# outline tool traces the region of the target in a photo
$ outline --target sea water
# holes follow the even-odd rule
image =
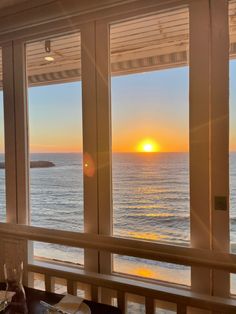
[[[190,219],[189,196],[189,153],[167,153],[145,154],[115,153],[112,158],[113,188],[113,234],[118,237],[135,238],[185,246],[190,245]],[[30,191],[31,225],[41,227],[80,232],[84,232],[83,203],[83,187],[82,154],[31,154],[31,160],[46,160],[54,163],[56,167],[48,168],[35,168],[30,170]],[[113,266],[115,271],[155,279],[163,280],[186,285],[190,285],[190,268],[185,266],[159,262],[124,256],[114,255],[114,261]],[[57,245],[40,243],[36,242],[34,249],[35,255],[66,261],[83,265],[83,250]],[[231,234],[231,250],[235,251],[236,235],[236,153],[230,153],[230,187],[231,191],[230,204]],[[0,220],[5,221],[5,171],[0,168]],[[2,161],[4,156],[0,156]]]

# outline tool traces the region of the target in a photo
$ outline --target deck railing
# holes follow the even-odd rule
[[[4,240],[8,243],[12,243],[17,246],[19,240],[19,245],[23,245],[22,254],[27,253],[27,281],[32,283],[33,274],[41,274],[43,279],[45,291],[55,291],[55,287],[58,279],[62,280],[67,292],[77,295],[78,285],[82,285],[85,291],[84,296],[98,302],[104,302],[103,291],[110,291],[111,299],[116,300],[117,306],[125,313],[127,305],[127,295],[135,295],[142,296],[145,301],[145,312],[148,314],[154,314],[156,302],[164,301],[176,305],[177,314],[187,313],[187,309],[190,307],[207,310],[219,313],[236,313],[236,300],[232,298],[223,298],[196,293],[187,288],[160,284],[141,280],[127,276],[123,276],[115,273],[109,275],[90,272],[78,267],[74,267],[61,263],[42,261],[36,259],[28,260],[27,245],[28,240],[60,244],[74,247],[95,249],[101,251],[161,261],[186,265],[191,265],[226,270],[230,272],[236,272],[236,256],[232,254],[213,252],[186,247],[169,246],[160,244],[136,240],[123,239],[99,235],[75,233],[64,231],[59,231],[27,226],[4,224],[0,223],[0,238],[4,248]],[[0,262],[3,263],[5,252],[3,248],[3,253],[0,258]]]

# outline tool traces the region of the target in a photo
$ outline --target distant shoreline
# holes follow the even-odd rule
[[[55,164],[53,162],[47,161],[31,161],[30,164],[30,168],[48,168],[55,167]],[[5,162],[0,162],[0,169],[5,169]]]

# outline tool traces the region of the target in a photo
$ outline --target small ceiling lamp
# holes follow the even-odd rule
[[[51,42],[50,40],[46,40],[45,43],[45,51],[48,55],[44,57],[45,60],[49,62],[51,62],[55,60],[53,56],[50,55],[51,51]]]
[[[51,62],[55,60],[54,57],[50,56],[45,56],[44,58],[46,61]]]

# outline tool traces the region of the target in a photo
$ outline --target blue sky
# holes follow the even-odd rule
[[[113,151],[134,151],[138,142],[145,138],[151,138],[159,143],[162,151],[188,151],[188,96],[189,83],[188,67],[117,77],[112,78],[112,99]],[[82,131],[81,82],[29,88],[29,115],[30,143],[32,152],[53,151],[80,151],[82,146]],[[230,111],[231,115],[230,122],[231,148],[236,149],[236,106],[236,61],[231,61],[230,66]],[[0,97],[0,146],[1,152],[3,145],[3,128],[2,91]]]

